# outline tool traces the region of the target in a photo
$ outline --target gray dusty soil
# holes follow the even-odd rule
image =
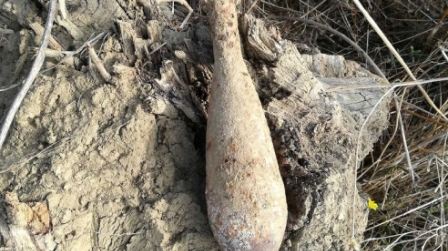
[[[104,81],[84,51],[75,55],[68,63],[57,64],[62,57],[48,58],[43,68],[54,67],[38,76],[17,115],[6,143],[0,154],[0,247],[4,250],[157,250],[219,250],[208,225],[205,197],[205,130],[208,84],[211,80],[213,58],[210,34],[205,17],[194,14],[188,27],[181,32],[178,28],[186,11],[178,4],[174,17],[165,4],[159,6],[152,2],[102,0],[98,1],[82,1],[68,0],[69,20],[56,19],[53,35],[66,51],[74,51],[95,35],[105,31],[109,32],[93,45],[113,80]],[[292,43],[281,39],[274,28],[266,29],[261,21],[247,17],[242,30],[248,61],[268,118],[287,192],[289,212],[288,225],[282,250],[349,250],[361,241],[367,218],[366,198],[361,196],[354,183],[356,142],[362,123],[374,104],[384,92],[380,90],[361,93],[352,90],[341,94],[326,91],[333,86],[383,82],[355,63],[345,61],[342,57],[322,55],[302,55]],[[16,83],[26,75],[32,61],[33,48],[38,46],[40,38],[30,28],[29,24],[35,22],[44,23],[47,1],[0,0],[0,28],[12,29],[14,34],[0,35],[0,89]],[[360,154],[361,158],[367,154],[387,123],[387,107],[384,101],[363,133]],[[18,88],[0,94],[0,116],[4,114]],[[20,75],[15,72],[20,57],[29,53]]]

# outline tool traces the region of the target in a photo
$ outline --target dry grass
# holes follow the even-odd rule
[[[390,126],[381,138],[370,155],[366,157],[358,171],[358,181],[366,192],[379,204],[378,210],[370,212],[368,228],[365,233],[365,240],[362,244],[364,250],[448,250],[448,225],[447,221],[448,203],[448,166],[447,149],[448,121],[435,111],[416,87],[396,88],[390,114]],[[350,38],[368,53],[385,74],[390,82],[402,82],[411,80],[409,76],[380,39],[352,1],[320,0],[259,0],[251,12],[280,27],[285,37],[290,40],[316,47],[324,53],[342,55],[349,59],[357,61],[368,68],[364,58],[352,47],[338,37],[328,32],[300,22],[275,20],[271,15],[306,18],[328,26]],[[418,80],[427,80],[448,76],[448,53],[444,51],[448,46],[447,20],[448,8],[445,1],[405,0],[389,1],[367,0],[361,2],[405,61]],[[448,83],[438,82],[423,86],[432,101],[445,116],[448,111]],[[250,7],[254,1],[245,0],[245,6]]]

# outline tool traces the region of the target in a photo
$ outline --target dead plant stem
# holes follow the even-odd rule
[[[365,230],[368,231],[388,223],[393,221],[399,218],[409,214],[427,206],[437,202],[442,201],[447,198],[448,198],[448,194],[445,195],[432,200],[431,201],[419,206],[412,209],[404,213],[386,220],[378,224],[367,229]]]
[[[7,34],[13,34],[14,32],[14,31],[10,29],[6,29],[0,28],[0,35]]]
[[[358,0],[353,0],[353,1],[361,12],[362,12],[364,16],[380,37],[383,41],[385,44],[401,64],[412,80],[416,81],[417,79],[399,54],[376,23],[373,19]],[[426,100],[434,110],[446,120],[448,120],[448,119],[440,109],[436,106],[422,86],[418,85],[417,86],[418,88]]]
[[[249,8],[249,9],[245,12],[248,13],[255,7],[259,0],[254,0]]]
[[[112,78],[108,71],[105,68],[102,62],[99,58],[92,46],[89,44],[87,44],[88,53],[91,60],[95,66],[101,76],[106,82],[110,82]]]
[[[189,12],[183,21],[180,26],[180,29],[183,29],[186,24],[191,16],[193,12],[193,10],[186,0],[157,0],[158,3],[166,2],[170,2],[172,1],[173,3],[176,2],[182,5],[186,8],[187,8],[188,12]]]
[[[314,21],[309,19],[296,17],[278,16],[270,16],[273,18],[280,20],[289,20],[296,21],[316,26],[317,27],[328,31],[338,36],[348,43],[353,47],[359,52],[360,52],[374,70],[376,74],[377,74],[384,79],[386,79],[385,75],[383,73],[373,60],[370,57],[362,48],[349,38],[343,34],[337,31],[330,27]]]
[[[30,27],[38,36],[42,36],[44,32],[44,28],[38,22],[34,22],[29,24]],[[49,47],[55,50],[62,51],[63,49],[62,45],[51,36],[51,33],[48,39],[49,41]]]
[[[58,0],[59,2],[59,8],[61,15],[64,20],[66,20],[68,17],[67,11],[66,4],[65,0]]]
[[[22,71],[26,61],[27,61],[29,53],[27,49],[20,57],[16,65],[16,69],[14,71],[13,76],[10,83],[13,84],[16,82],[20,75],[20,74]]]
[[[15,84],[2,88],[0,88],[0,92],[2,92],[7,91],[16,87],[20,85],[21,84]]]
[[[398,102],[398,98],[396,94],[394,92],[394,98],[395,104],[397,108],[397,116],[399,123],[401,131],[401,135],[403,139],[403,146],[406,153],[405,155],[409,167],[409,171],[411,175],[413,185],[415,186],[415,175],[416,175],[414,170],[412,164],[410,157],[409,150],[406,139],[405,130],[402,118],[401,113],[402,102]]]
[[[388,85],[375,84],[369,85],[352,85],[340,86],[333,88],[328,89],[327,91],[333,92],[346,90],[353,89],[360,89],[381,88],[393,88],[404,87],[415,86],[432,83],[436,82],[447,81],[448,81],[448,77],[444,77],[440,78],[436,78],[427,80],[419,80],[407,82]]]
[[[41,71],[41,73],[45,72],[54,68],[68,60],[69,60],[75,55],[79,53],[83,50],[84,50],[88,43],[89,44],[93,44],[97,41],[103,37],[108,35],[108,33],[106,32],[102,32],[93,38],[87,41],[81,46],[76,50],[71,52],[61,52],[66,55],[65,57],[61,59],[58,63],[52,66]],[[47,51],[46,49],[45,52]]]

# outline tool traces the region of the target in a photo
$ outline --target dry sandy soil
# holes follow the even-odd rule
[[[52,34],[65,51],[74,51],[100,32],[108,32],[92,44],[113,80],[105,81],[91,62],[87,53],[82,51],[63,63],[59,63],[63,55],[47,58],[44,69],[54,67],[39,75],[17,114],[6,143],[0,154],[0,216],[1,250],[129,250],[219,250],[208,225],[205,201],[205,169],[204,146],[208,85],[211,80],[213,59],[211,37],[206,18],[195,13],[184,31],[178,29],[186,11],[171,13],[170,4],[156,4],[151,1],[68,0],[69,19],[57,18]],[[274,27],[265,27],[261,21],[246,16],[242,29],[247,59],[269,122],[288,197],[289,217],[282,250],[348,250],[361,240],[368,214],[366,196],[361,196],[354,183],[356,145],[363,121],[384,92],[383,90],[330,92],[331,88],[342,85],[383,83],[380,79],[353,62],[345,61],[342,57],[318,54],[310,55],[299,52],[295,45],[282,39]],[[48,1],[0,0],[0,27],[14,30],[13,34],[0,35],[0,88],[7,87],[25,77],[33,60],[34,48],[39,45],[40,38],[29,26],[36,22],[44,25]],[[361,135],[360,158],[367,154],[387,123],[387,105],[382,101]],[[0,116],[4,115],[18,88],[0,93]],[[19,59],[27,56],[23,69],[16,75]],[[199,14],[200,6],[193,6]]]

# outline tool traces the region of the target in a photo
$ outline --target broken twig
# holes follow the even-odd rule
[[[49,45],[51,49],[62,51],[63,49],[62,45],[53,38],[50,33],[49,40]],[[42,36],[44,33],[44,29],[39,23],[35,22],[28,25],[30,26],[30,27],[37,35]]]
[[[65,0],[58,0],[59,4],[59,8],[61,15],[62,19],[66,20],[68,17],[67,9],[66,8],[66,4]]]
[[[12,34],[15,32],[13,30],[9,29],[4,29],[0,28],[0,35],[7,34]]]
[[[13,76],[10,82],[12,84],[14,84],[19,77],[21,72],[28,57],[29,52],[28,51],[24,51],[26,52],[20,56],[19,60],[16,65],[16,68],[13,74]]]
[[[102,62],[99,58],[92,46],[89,44],[87,44],[87,47],[89,56],[102,78],[108,82],[113,78],[111,76],[105,68]]]
[[[86,42],[76,50],[71,52],[63,52],[66,56],[60,60],[57,64],[43,70],[40,72],[42,73],[47,71],[53,69],[59,65],[69,60],[73,60],[72,57],[77,54],[81,52],[87,45],[93,43],[97,41],[106,35],[108,35],[108,33],[107,32],[103,32],[91,39]],[[46,52],[47,54],[47,49]]]
[[[0,88],[0,92],[2,92],[10,90],[20,85],[21,84],[15,84],[13,85],[8,86],[6,87]]]

